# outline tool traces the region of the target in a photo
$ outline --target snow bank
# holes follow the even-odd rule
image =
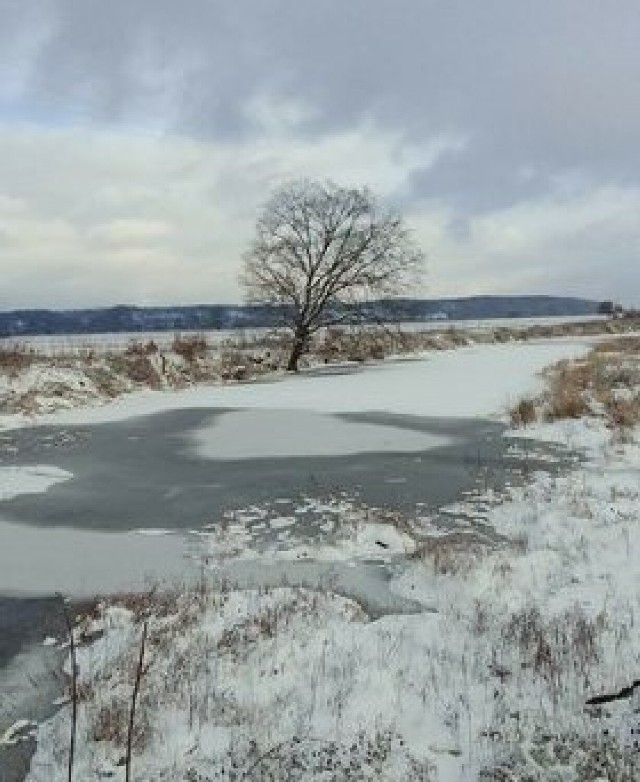
[[[228,408],[286,410],[306,410],[321,413],[344,413],[369,411],[437,417],[477,417],[502,416],[518,398],[538,392],[541,382],[537,375],[543,368],[557,361],[586,354],[590,344],[588,339],[555,339],[547,341],[474,346],[438,353],[429,353],[420,358],[385,362],[375,366],[345,367],[341,375],[332,366],[330,371],[314,370],[294,376],[280,377],[265,381],[225,386],[198,387],[180,391],[139,391],[97,408],[60,411],[46,416],[34,416],[32,421],[56,424],[85,424],[122,420],[134,416],[185,408]],[[24,425],[23,419],[16,416],[5,416],[2,420],[6,427]]]

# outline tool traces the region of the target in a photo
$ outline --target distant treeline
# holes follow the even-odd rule
[[[107,308],[68,310],[18,310],[0,313],[0,336],[21,336],[61,334],[233,329],[278,326],[283,312],[274,307],[256,306],[200,305],[172,307],[147,307],[119,306]],[[405,299],[370,303],[358,313],[358,319],[365,322],[394,321],[452,320],[590,315],[602,310],[602,303],[578,298],[545,296],[475,296],[462,298],[440,299]]]

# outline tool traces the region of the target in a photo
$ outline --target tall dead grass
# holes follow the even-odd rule
[[[605,419],[608,427],[620,434],[627,434],[640,423],[640,338],[631,336],[600,342],[584,359],[561,361],[546,372],[547,389],[539,397],[522,399],[512,409],[510,414],[512,426],[524,426],[538,420],[552,421],[594,415]]]
[[[6,348],[0,348],[0,371],[8,372],[10,374],[16,374],[30,367],[36,359],[36,354],[34,350],[29,348],[25,345],[16,345]]]

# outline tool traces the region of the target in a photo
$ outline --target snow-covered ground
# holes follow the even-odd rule
[[[306,557],[391,560],[391,590],[425,610],[373,618],[358,601],[341,596],[329,585],[322,591],[291,587],[238,589],[212,578],[217,570],[264,556],[273,561],[274,549],[263,550],[247,533],[246,521],[262,523],[279,538],[277,557],[301,553],[293,517],[247,508],[202,535],[203,577],[195,588],[161,598],[107,605],[78,632],[105,632],[79,653],[81,703],[75,776],[90,782],[122,774],[128,710],[143,619],[148,621],[149,637],[134,739],[133,777],[138,780],[306,780],[353,779],[512,782],[632,782],[640,779],[640,756],[634,747],[640,726],[636,710],[640,694],[631,687],[640,669],[640,513],[640,449],[635,431],[617,439],[597,417],[533,425],[524,434],[584,448],[584,461],[568,474],[534,473],[528,485],[510,488],[506,501],[489,493],[467,498],[459,507],[473,517],[481,508],[483,521],[501,537],[500,542],[438,534],[376,517],[357,507],[327,508],[328,524],[334,511],[351,518],[351,534],[322,550],[307,546]],[[425,416],[503,416],[519,397],[537,393],[543,383],[537,373],[548,363],[585,354],[586,342],[565,342],[477,347],[335,375],[309,374],[281,381],[168,395],[143,394],[101,408],[54,415],[55,421],[114,420],[175,405],[212,406],[257,411],[305,410],[324,415],[370,410]],[[29,778],[32,782],[65,780],[70,711],[67,707],[39,729],[39,746]],[[603,705],[587,706],[588,699],[625,691],[630,695]],[[215,440],[215,428],[205,434],[203,446]]]

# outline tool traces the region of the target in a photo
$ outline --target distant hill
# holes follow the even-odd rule
[[[478,296],[442,299],[408,300],[402,304],[417,319],[430,319],[443,316],[452,320],[510,318],[519,318],[592,315],[598,312],[599,302],[579,298],[532,295],[525,296]]]
[[[200,305],[172,307],[144,307],[122,306],[107,308],[72,310],[19,310],[0,313],[0,336],[27,336],[43,334],[61,334],[230,329],[272,326],[278,322],[278,311],[268,307],[248,306]],[[544,296],[473,296],[468,297],[441,299],[408,299],[375,302],[368,306],[364,320],[401,320],[412,321],[435,320],[452,320],[591,315],[598,312],[599,302],[579,298]]]

